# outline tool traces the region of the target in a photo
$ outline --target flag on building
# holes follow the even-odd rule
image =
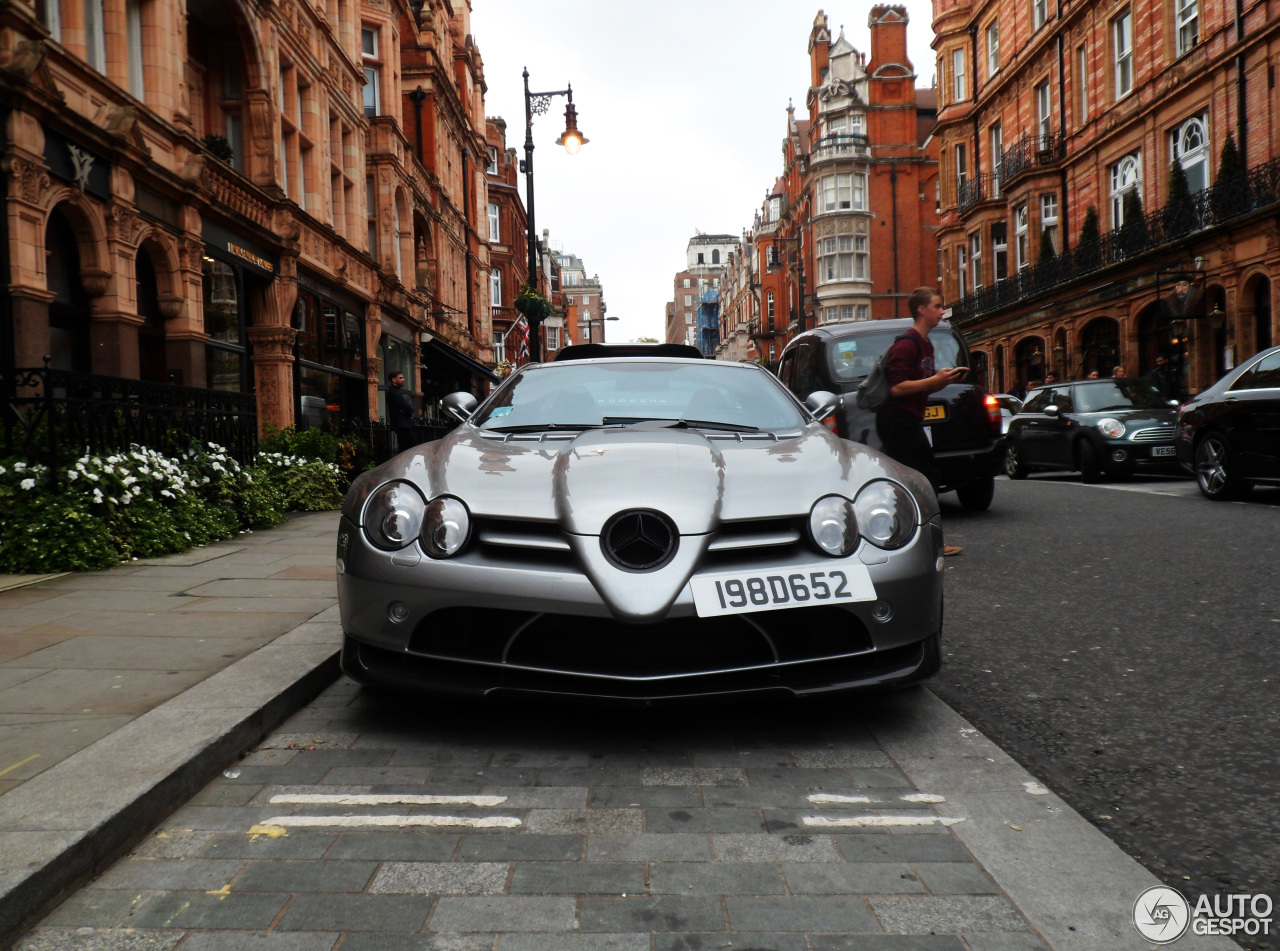
[[[508,334],[508,338],[513,338],[515,360],[516,364],[529,360],[530,356],[529,339],[529,326],[526,318],[522,313],[513,324]]]

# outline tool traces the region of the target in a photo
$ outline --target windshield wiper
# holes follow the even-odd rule
[[[703,429],[734,432],[759,432],[758,427],[747,425],[705,420],[677,419],[672,419],[668,417],[617,417],[612,416],[603,418],[604,425],[619,425],[628,426],[633,424],[654,423],[666,424],[659,428]]]
[[[555,430],[571,430],[580,431],[590,429],[600,428],[600,424],[592,423],[535,423],[500,427],[483,427],[484,431],[500,433],[528,433]]]

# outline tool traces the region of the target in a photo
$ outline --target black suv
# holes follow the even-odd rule
[[[828,390],[840,396],[840,404],[827,423],[840,436],[879,449],[874,413],[857,407],[855,390],[895,339],[913,325],[908,318],[829,325],[796,336],[785,348],[779,362],[778,378],[801,400],[816,390]],[[941,491],[955,490],[963,507],[974,510],[988,509],[993,497],[995,476],[1003,460],[1000,405],[976,383],[964,382],[950,385],[930,395],[925,422],[944,481]],[[930,333],[937,369],[969,365],[969,353],[962,336],[944,321]]]

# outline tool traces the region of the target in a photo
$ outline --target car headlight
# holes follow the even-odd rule
[[[1104,418],[1096,424],[1097,428],[1101,434],[1109,438],[1119,438],[1123,436],[1125,432],[1125,427],[1123,423],[1113,418]]]
[[[864,538],[877,547],[891,550],[900,548],[907,544],[915,534],[917,519],[917,509],[909,492],[899,484],[885,480],[875,480],[864,486],[855,499],[854,508],[857,523]]]
[[[432,558],[448,558],[458,553],[465,546],[470,534],[470,516],[466,505],[459,499],[449,496],[441,496],[429,502],[422,525],[421,537],[424,548]]]
[[[821,498],[813,505],[809,518],[810,537],[821,551],[834,557],[845,557],[856,548],[859,538],[858,525],[853,503],[844,497],[834,495]]]
[[[371,494],[366,504],[362,521],[366,535],[374,545],[381,549],[391,551],[403,549],[416,538],[421,528],[426,505],[422,494],[409,482],[395,481],[386,484]]]

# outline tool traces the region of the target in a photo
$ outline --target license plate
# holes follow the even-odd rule
[[[1176,448],[1171,446],[1166,447],[1153,447],[1151,451],[1152,456],[1157,457],[1171,457],[1176,455]]]
[[[945,405],[930,405],[926,407],[923,418],[925,422],[939,421],[947,419],[947,410]]]
[[[876,594],[867,566],[855,561],[842,563],[838,569],[822,563],[775,569],[752,570],[695,575],[690,580],[698,616],[703,617],[830,604],[875,600]]]

